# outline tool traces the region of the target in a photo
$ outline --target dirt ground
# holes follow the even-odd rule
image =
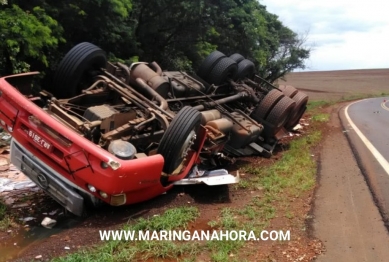
[[[389,93],[388,82],[389,84],[389,69],[368,69],[364,70],[352,70],[330,71],[306,72],[298,72],[287,75],[284,81],[279,81],[279,84],[286,84],[291,85],[307,93],[311,100],[337,100],[355,95],[356,96],[362,94],[372,94]]]
[[[9,260],[24,261],[30,261],[39,256],[44,255],[44,259],[50,259],[79,249],[83,247],[101,243],[98,233],[98,229],[113,229],[118,228],[130,219],[137,218],[142,216],[146,217],[162,213],[169,208],[188,205],[198,207],[201,215],[191,227],[197,229],[208,229],[207,221],[219,215],[222,208],[227,207],[242,207],[248,202],[247,194],[261,194],[257,191],[239,190],[231,186],[212,187],[202,186],[191,186],[189,187],[176,187],[166,194],[149,201],[135,205],[123,207],[105,207],[96,211],[86,218],[67,217],[66,222],[59,231],[52,231],[47,235],[31,243],[25,248],[18,248],[18,241],[22,241],[20,235],[24,235],[28,229],[38,225],[46,213],[56,210],[60,210],[59,206],[42,194],[29,198],[29,206],[16,209],[19,217],[26,217],[33,211],[39,213],[33,216],[37,219],[25,223],[21,230],[0,233],[0,247],[11,246],[16,250]],[[278,83],[292,85],[306,92],[312,100],[336,100],[358,94],[388,92],[387,85],[389,81],[389,70],[354,70],[350,71],[314,72],[292,73],[286,77],[286,82],[281,81]],[[255,247],[258,251],[249,258],[258,261],[311,261],[321,254],[323,248],[320,241],[313,237],[313,232],[308,230],[304,232],[298,232],[288,244],[282,245],[263,244]],[[300,198],[291,200],[291,208],[295,211],[296,217],[311,217],[313,210],[314,191],[310,191]],[[281,157],[283,149],[279,148],[279,152],[270,159],[256,158],[243,158],[238,160],[236,167],[249,163],[255,165],[260,164],[265,167]],[[280,217],[273,219],[271,227],[278,229],[293,225],[293,221]],[[58,211],[54,217],[59,221],[67,215]],[[45,203],[39,211],[34,211],[33,204],[42,206],[38,203]],[[322,129],[326,133],[330,132],[332,127],[328,125]],[[308,219],[308,229],[312,228],[312,219]],[[318,156],[320,152],[313,153]]]

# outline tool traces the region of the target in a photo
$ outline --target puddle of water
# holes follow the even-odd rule
[[[0,262],[6,261],[17,258],[24,251],[31,246],[36,244],[51,236],[59,233],[65,230],[73,227],[83,222],[74,218],[67,218],[58,218],[57,223],[52,229],[48,229],[41,226],[31,226],[28,231],[25,227],[11,233],[15,235],[13,237],[5,241],[0,243]]]

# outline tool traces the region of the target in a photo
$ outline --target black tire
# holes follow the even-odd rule
[[[285,125],[285,128],[289,130],[293,129],[299,122],[306,109],[306,106],[308,102],[308,96],[304,93],[300,91],[298,91],[298,92],[293,98],[296,104],[293,114],[290,119]]]
[[[169,126],[166,130],[161,140],[158,148],[157,153],[162,155],[164,157],[165,163],[163,168],[163,172],[170,174],[177,169],[184,159],[182,152],[187,149],[185,143],[193,130],[197,134],[201,121],[201,113],[189,106],[186,106],[180,110],[174,118]]]
[[[105,52],[97,46],[87,42],[83,42],[73,47],[65,56],[59,64],[54,77],[52,93],[58,98],[67,98],[72,97],[80,93],[83,88],[80,84],[90,71],[97,70],[106,67],[107,60]]]
[[[258,106],[254,109],[250,116],[255,120],[259,122],[261,122],[266,119],[266,118],[275,105],[284,97],[284,94],[276,89],[272,89],[260,102]]]
[[[255,66],[253,62],[247,59],[241,60],[238,64],[237,79],[242,80],[245,78],[253,79],[255,72]]]
[[[292,86],[288,85],[280,85],[278,88],[287,96],[291,98],[292,98],[297,94],[298,90]]]
[[[237,53],[233,54],[228,58],[230,58],[236,62],[237,63],[238,63],[245,59],[241,54]]]
[[[274,107],[269,114],[266,119],[266,121],[272,125],[273,125],[272,133],[275,135],[284,125],[289,119],[290,118],[292,114],[296,104],[295,101],[288,97],[284,96]]]
[[[205,80],[207,80],[207,77],[218,61],[223,58],[227,56],[225,55],[219,51],[214,51],[206,57],[200,66],[198,70],[197,75],[201,78]]]
[[[236,62],[231,59],[227,57],[226,57],[219,60],[210,73],[208,80],[208,82],[215,85],[219,85],[227,81],[227,79],[231,79],[235,80],[236,78],[238,66],[237,66]]]

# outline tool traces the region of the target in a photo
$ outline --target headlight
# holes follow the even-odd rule
[[[104,198],[108,198],[108,194],[102,191],[99,191],[100,196]]]
[[[95,187],[89,184],[87,186],[90,191],[94,193],[97,191]]]

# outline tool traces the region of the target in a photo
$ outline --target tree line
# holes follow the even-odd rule
[[[65,1],[49,0],[0,0],[0,75],[6,75],[34,70],[38,70],[50,75],[66,52],[76,44],[86,41],[96,44],[106,51],[110,59],[129,63],[137,61],[157,61],[163,69],[188,71],[193,73],[207,55],[216,49],[226,54],[239,53],[254,62],[260,75],[270,81],[274,81],[294,69],[304,68],[304,61],[309,57],[310,51],[301,37],[282,23],[276,15],[270,13],[256,0],[126,0],[69,0]]]

